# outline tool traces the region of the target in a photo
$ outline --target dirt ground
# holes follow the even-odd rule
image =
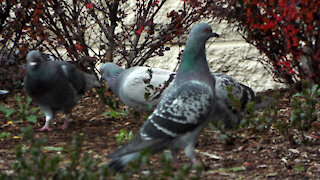
[[[315,137],[314,143],[310,145],[298,145],[292,146],[277,130],[273,129],[263,134],[245,135],[241,139],[236,139],[233,146],[217,139],[214,132],[208,127],[202,133],[200,137],[196,148],[198,158],[200,158],[206,166],[206,170],[202,175],[202,179],[310,179],[320,179],[320,148],[319,129],[311,129],[308,133]],[[45,137],[48,141],[48,146],[65,146],[70,143],[74,134],[84,133],[83,140],[82,153],[86,153],[90,152],[91,157],[99,159],[103,162],[108,162],[107,155],[117,149],[120,144],[116,140],[115,136],[122,129],[136,133],[142,124],[145,116],[131,114],[122,118],[118,119],[103,116],[102,113],[108,111],[108,106],[102,103],[96,94],[91,91],[84,96],[77,106],[73,108],[71,125],[65,130],[58,130],[50,132],[36,132],[36,137]],[[0,171],[4,173],[13,173],[10,165],[15,158],[13,148],[25,140],[19,138],[21,134],[20,128],[26,125],[28,121],[7,125],[7,120],[0,111],[0,132],[11,132],[10,138],[0,138]],[[10,107],[18,108],[15,98],[18,94],[25,100],[25,95],[24,91],[18,90],[11,93],[6,98],[2,98],[0,103]],[[288,110],[290,105],[288,97],[292,92],[285,90],[281,92],[280,108],[283,118],[288,117]],[[62,116],[60,112],[51,123],[52,127],[56,127],[62,123]],[[40,118],[33,128],[40,128],[44,123],[44,118]],[[178,159],[183,162],[189,162],[181,151]],[[157,164],[158,159],[155,155],[150,162]],[[243,170],[231,170],[240,166]],[[37,106],[33,102],[31,106]]]

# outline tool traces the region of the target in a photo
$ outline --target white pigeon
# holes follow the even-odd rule
[[[63,124],[59,129],[65,129],[68,125],[68,120],[71,114],[71,111],[73,107],[85,92],[95,86],[99,86],[100,84],[96,77],[93,75],[85,73],[79,70],[73,65],[70,63],[62,61],[54,61],[46,59],[46,56],[38,51],[34,50],[28,53],[27,57],[26,74],[24,80],[25,88],[26,92],[43,110],[46,116],[46,122],[44,126],[37,131],[53,130],[49,126],[51,120],[54,116],[56,111],[60,110],[67,114]]]
[[[141,128],[136,136],[133,140],[110,155],[111,160],[108,164],[109,168],[118,171],[122,170],[129,162],[138,157],[140,151],[148,147],[154,153],[158,152],[164,149],[170,149],[174,160],[175,160],[179,149],[184,149],[185,155],[194,163],[198,163],[195,154],[194,149],[197,138],[202,130],[215,115],[215,106],[219,106],[215,93],[215,81],[210,72],[207,62],[205,52],[205,46],[206,42],[209,38],[219,36],[215,33],[212,33],[211,27],[205,23],[199,23],[193,27],[188,37],[182,60],[171,88],[164,96],[153,112],[148,118]]]
[[[122,102],[129,107],[139,110],[153,110],[157,106],[164,94],[170,90],[172,86],[176,73],[166,70],[158,68],[153,68],[145,66],[138,66],[127,69],[124,69],[114,63],[105,63],[100,68],[101,77],[106,80],[109,87],[114,94],[117,95]],[[253,90],[244,84],[238,82],[226,74],[220,73],[216,73],[210,72],[216,82],[215,87],[217,97],[231,109],[232,108],[228,94],[229,92],[227,87],[231,86],[233,95],[240,100],[241,105],[241,110],[243,110],[248,102],[252,101],[256,103],[256,107],[260,108],[264,107],[263,103]],[[146,96],[149,92],[150,96]]]

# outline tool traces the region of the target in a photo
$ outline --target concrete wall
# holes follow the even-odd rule
[[[207,42],[207,58],[209,65],[210,69],[215,72],[224,73],[229,75],[238,81],[247,85],[252,88],[257,92],[266,90],[270,89],[274,89],[285,88],[284,84],[279,83],[275,82],[270,74],[266,71],[261,63],[256,60],[259,58],[266,58],[260,54],[256,48],[247,43],[242,39],[238,40],[233,36],[227,32],[221,30],[218,23],[216,32],[218,32],[223,36],[216,39],[213,38]],[[184,47],[173,46],[175,47],[171,47],[170,51],[165,53],[165,55],[161,57],[155,57],[147,61],[147,65],[154,67],[164,68],[173,71],[177,65],[178,61],[177,58],[180,51],[184,49]]]
[[[250,60],[246,57],[263,58],[263,56],[259,54],[258,50],[254,47],[245,42],[243,38],[232,28],[225,22],[209,22],[203,19],[203,22],[207,22],[212,25],[214,31],[222,36],[219,38],[213,38],[208,41],[207,46],[207,58],[209,62],[209,65],[212,71],[217,72],[226,73],[240,82],[249,86],[258,92],[270,89],[284,88],[284,85],[276,82],[272,78],[259,62]],[[166,51],[164,56],[151,58],[147,61],[147,65],[166,69],[170,70],[174,70],[178,62],[177,58],[180,51],[185,48],[182,46],[171,46],[170,51]],[[164,5],[159,14],[155,18],[155,23],[166,23],[167,19],[166,14],[172,10],[176,10],[183,5],[183,1],[177,0],[168,0]],[[128,23],[133,22],[129,20],[135,16],[129,16],[126,21]],[[131,1],[134,5],[135,0]],[[180,39],[181,41],[185,41],[185,39]]]

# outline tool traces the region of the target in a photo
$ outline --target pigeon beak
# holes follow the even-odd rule
[[[102,75],[100,78],[100,84],[104,84],[106,81],[103,77]]]
[[[104,79],[103,76],[102,76],[104,72],[103,71],[101,68],[98,72],[99,72],[100,76],[100,81],[101,83]]]
[[[216,33],[212,33],[211,37],[220,37],[220,35]]]
[[[37,62],[30,62],[29,64],[30,66],[34,66],[37,65]]]

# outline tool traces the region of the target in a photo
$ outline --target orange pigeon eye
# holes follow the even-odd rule
[[[204,32],[209,33],[211,33],[212,30],[209,28],[205,28]]]

